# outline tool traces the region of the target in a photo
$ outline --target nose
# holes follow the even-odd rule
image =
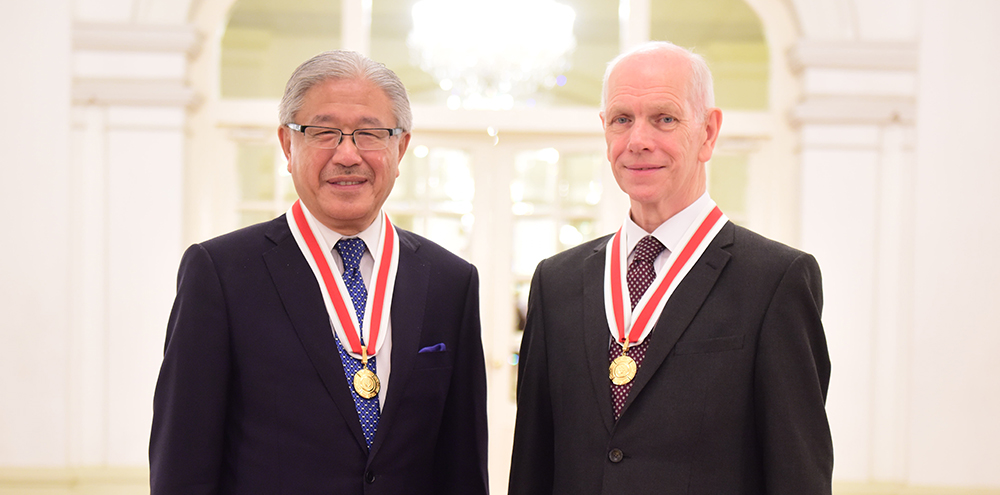
[[[334,149],[334,153],[331,159],[337,164],[349,167],[359,165],[362,161],[360,153],[351,135],[343,135],[340,144]]]
[[[628,150],[631,152],[639,152],[651,149],[652,144],[654,141],[652,133],[656,131],[651,124],[643,120],[638,120],[630,127],[628,135]]]

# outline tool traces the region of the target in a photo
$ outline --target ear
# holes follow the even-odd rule
[[[290,157],[291,153],[291,133],[292,131],[285,126],[278,126],[278,137],[285,157],[288,162],[287,168],[290,173],[291,171],[291,161]]]
[[[397,158],[396,176],[399,177],[399,170],[398,165],[401,161],[408,147],[411,137],[412,136],[410,132],[405,132],[401,137],[399,142],[399,146]]]
[[[605,113],[602,109],[599,113],[599,117],[601,121],[602,128],[605,132],[606,142],[609,144],[605,147],[606,151],[606,157],[608,162],[612,162],[611,157],[611,149],[610,144],[607,137],[607,128],[605,120]]]
[[[707,113],[704,124],[705,139],[700,148],[698,156],[699,162],[704,163],[708,162],[711,158],[721,128],[722,116],[721,110],[717,108],[712,108]]]

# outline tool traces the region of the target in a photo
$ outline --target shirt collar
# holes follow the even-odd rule
[[[637,243],[647,235],[651,235],[664,245],[668,254],[675,251],[682,237],[696,220],[700,212],[704,210],[711,201],[708,191],[682,210],[662,223],[652,232],[647,232],[639,226],[627,215],[625,226],[625,232],[627,253],[631,254]]]
[[[327,227],[316,219],[303,204],[302,207],[304,214],[309,216],[316,221],[311,223],[317,227],[330,249],[333,249],[336,244],[340,239],[357,237],[363,240],[367,248],[366,253],[373,257],[377,254],[375,251],[378,247],[382,232],[384,214],[380,211],[376,219],[364,230],[356,235],[348,236],[339,233]]]

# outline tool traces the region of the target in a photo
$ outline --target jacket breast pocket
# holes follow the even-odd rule
[[[415,358],[414,365],[414,370],[423,369],[429,369],[452,368],[453,353],[449,350],[444,351],[418,353]]]
[[[744,345],[744,335],[733,335],[730,336],[691,341],[681,341],[676,344],[674,350],[675,355],[707,353],[719,352],[742,349]]]

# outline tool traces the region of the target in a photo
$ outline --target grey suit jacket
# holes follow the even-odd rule
[[[608,366],[609,329],[604,312],[603,279],[607,236],[542,261],[534,274],[520,356],[517,389],[518,404],[509,493],[513,495],[566,494],[701,494],[705,495],[780,494],[830,494],[833,452],[824,403],[831,369],[820,316],[822,303],[820,271],[813,257],[728,223],[718,234],[667,303],[650,337],[650,343],[619,421],[613,419]]]

